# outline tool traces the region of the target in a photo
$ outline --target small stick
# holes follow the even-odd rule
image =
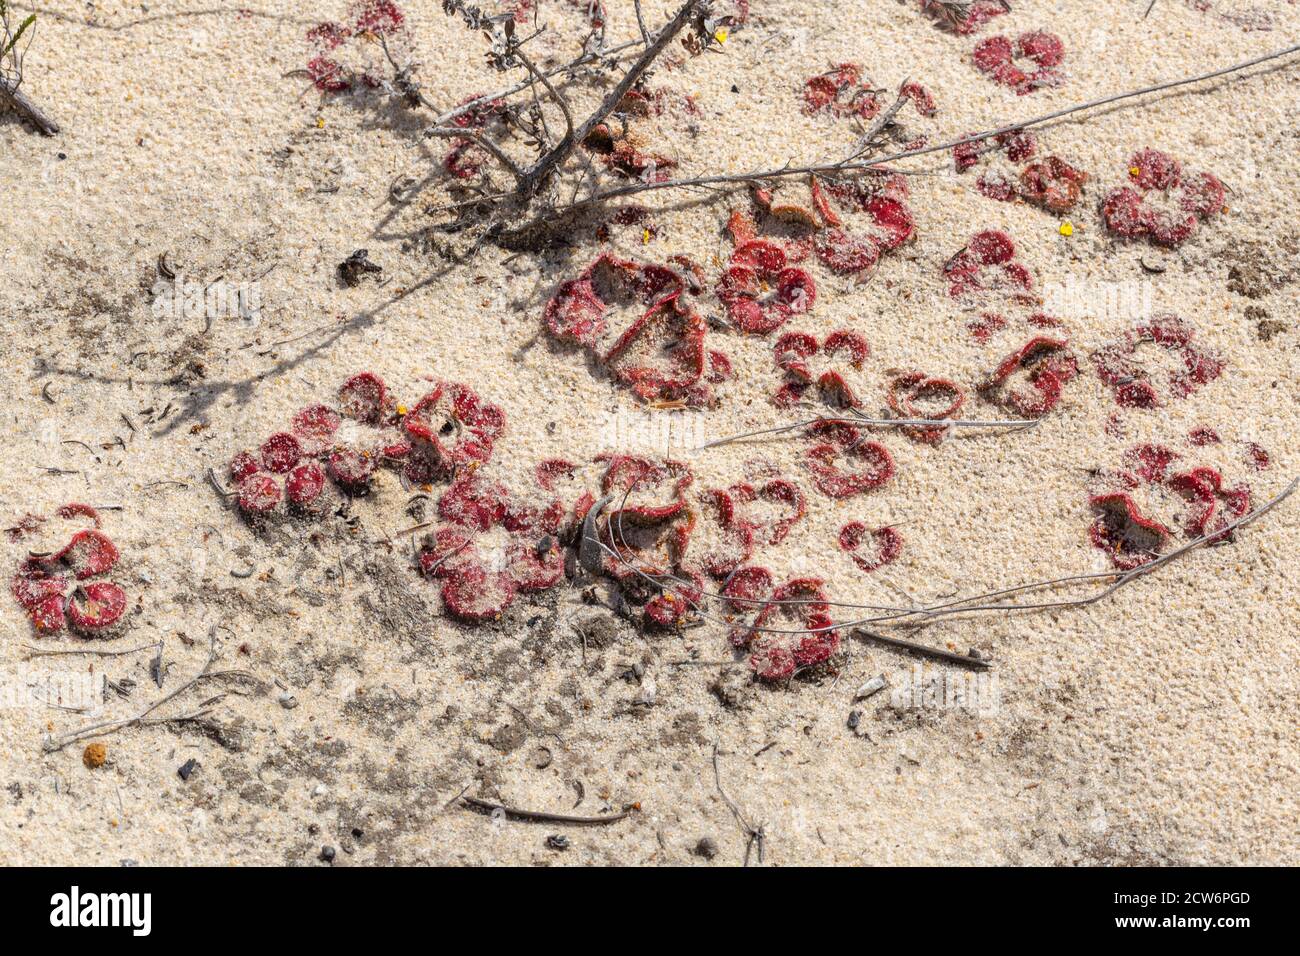
[[[41,134],[47,136],[52,136],[60,132],[60,127],[51,119],[24,94],[18,89],[12,88],[0,81],[0,100],[5,102],[18,113],[28,119]]]
[[[631,814],[631,809],[619,813],[601,816],[576,816],[539,811],[524,810],[470,796],[460,796],[461,800],[472,808],[490,814],[499,810],[507,816],[530,822],[539,822],[560,823],[576,825],[605,825],[623,820]]]
[[[748,867],[751,848],[757,843],[758,864],[763,864],[765,845],[765,834],[763,826],[755,827],[750,824],[743,813],[735,802],[726,792],[722,785],[720,777],[719,756],[718,746],[716,741],[713,746],[712,761],[715,779],[715,786],[723,800],[732,813],[741,829],[746,835],[748,840],[745,852],[744,865]]]
[[[67,649],[41,649],[28,645],[22,645],[23,649],[27,654],[28,659],[53,656],[74,655],[85,655],[105,657],[113,657],[129,655],[144,650],[161,649],[162,641],[151,643],[127,649],[115,650],[83,649],[79,648]]]
[[[917,653],[921,655],[980,670],[987,670],[991,663],[981,658],[976,658],[904,639],[884,635],[856,627],[850,632],[853,636]]]
[[[193,719],[196,713],[167,718],[149,718],[154,711],[204,681],[223,678],[236,678],[250,680],[261,683],[253,674],[238,670],[216,671],[210,670],[218,654],[214,627],[212,634],[212,644],[208,659],[199,673],[169,693],[160,697],[134,716],[91,724],[57,737],[47,737],[42,748],[45,753],[57,752],[72,744],[89,737],[106,735],[133,725],[168,722],[180,719]]]
[[[815,424],[823,423],[861,425],[881,427],[944,426],[967,427],[1028,428],[1037,427],[1039,420],[973,420],[951,419],[879,419],[867,418],[856,414],[853,419],[817,417],[782,426],[748,432],[716,439],[699,446],[695,450],[699,451],[728,444],[748,438],[787,432]]]

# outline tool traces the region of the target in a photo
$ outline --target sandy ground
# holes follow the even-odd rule
[[[389,472],[351,515],[255,533],[204,480],[354,373],[369,368],[409,403],[436,377],[469,382],[509,417],[491,473],[521,488],[539,459],[665,444],[659,421],[575,354],[537,337],[545,298],[596,253],[592,229],[576,230],[568,247],[514,256],[488,246],[458,267],[438,255],[447,239],[426,230],[450,195],[438,175],[405,207],[389,202],[390,183],[435,172],[446,144],[419,135],[428,118],[373,92],[322,97],[301,74],[312,24],[345,16],[346,4],[258,3],[247,11],[174,2],[82,4],[51,0],[38,6],[27,89],[64,127],[50,140],[1,115],[0,414],[7,426],[0,487],[4,524],[78,500],[98,505],[123,558],[112,574],[131,596],[127,630],[105,649],[164,642],[163,689],[150,674],[150,654],[26,658],[24,646],[75,650],[78,638],[39,638],[10,598],[0,606],[0,667],[10,688],[116,684],[97,714],[11,692],[0,712],[0,859],[13,863],[318,865],[322,845],[336,848],[335,863],[740,864],[747,840],[714,784],[714,746],[725,790],[764,833],[768,864],[1296,864],[1300,498],[1288,501],[1223,547],[1199,550],[1089,608],[945,619],[908,636],[995,660],[984,680],[858,641],[833,669],[774,688],[754,682],[715,624],[648,637],[563,585],[481,627],[457,626],[440,613],[437,589],[410,569],[408,493]],[[918,234],[864,285],[819,272],[817,306],[799,327],[862,331],[873,353],[855,381],[869,410],[882,411],[887,369],[921,368],[972,385],[999,356],[970,337],[939,270],[978,228],[1006,229],[1038,284],[1080,282],[1085,306],[1067,319],[1083,372],[1036,430],[958,434],[935,447],[884,434],[899,474],[885,489],[838,504],[809,490],[809,517],[762,561],[781,577],[816,573],[840,602],[894,604],[1109,568],[1089,540],[1088,475],[1139,442],[1163,442],[1249,483],[1260,504],[1300,472],[1297,420],[1297,61],[1291,59],[1052,126],[1040,139],[1092,177],[1066,237],[1052,213],[982,197],[942,153],[907,162]],[[658,71],[651,84],[698,98],[693,131],[665,120],[657,135],[687,173],[746,170],[843,154],[853,127],[799,113],[802,79],[849,59],[889,90],[910,76],[933,91],[940,113],[904,122],[936,140],[1249,58],[1293,43],[1300,13],[1289,0],[1199,4],[1162,0],[1144,20],[1145,2],[1022,2],[980,36],[1049,27],[1066,41],[1065,84],[1020,98],[974,71],[971,39],[939,31],[908,2],[809,4],[755,0],[753,19],[717,52]],[[1085,357],[1133,324],[1093,294],[1128,283],[1187,321],[1226,365],[1216,381],[1156,411],[1120,411]],[[1229,184],[1228,209],[1175,252],[1106,237],[1096,205],[1141,146],[1160,147]],[[737,368],[717,407],[672,419],[684,444],[790,420],[767,400],[779,382],[768,339],[712,335]],[[428,98],[443,105],[505,84],[483,64],[481,39],[428,3],[408,16],[409,50]],[[615,229],[609,246],[648,260],[686,252],[715,275],[728,250],[720,228],[741,196],[651,195],[654,234]],[[43,754],[44,738],[138,712],[200,670],[215,626],[222,668],[245,668],[266,684],[197,687],[155,714],[186,714],[227,688],[200,720],[134,726],[102,736],[108,762],[88,770],[79,744]],[[259,318],[161,315],[153,299],[160,255],[193,282],[257,283]],[[797,478],[798,438],[691,455],[700,486],[733,483],[758,455]],[[840,525],[900,523],[907,547],[896,564],[864,576],[834,544]],[[622,823],[585,829],[489,819],[453,802],[463,791],[522,807],[584,815],[638,806]],[[562,5],[543,3],[542,60],[563,55],[575,21]],[[0,542],[6,565],[66,540],[69,523],[51,519],[35,537]],[[343,288],[335,265],[360,247],[385,269],[382,278]],[[967,698],[943,703],[907,692],[947,675]],[[635,36],[630,3],[610,2],[610,38]],[[1190,450],[1185,436],[1202,424],[1219,431],[1223,445]],[[879,673],[892,688],[855,705],[852,690]],[[1245,441],[1268,449],[1266,471],[1243,465]],[[651,24],[671,13],[658,0],[644,5]],[[574,101],[589,106],[599,88],[578,86]],[[1004,414],[973,399],[971,418]]]

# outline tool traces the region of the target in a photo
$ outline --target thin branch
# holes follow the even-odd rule
[[[869,418],[855,413],[855,418],[835,418],[817,417],[789,424],[732,435],[713,440],[699,446],[696,450],[705,450],[753,437],[784,433],[820,423],[859,425],[871,427],[914,427],[919,426],[1025,428],[1035,428],[1039,423],[1039,419],[1019,420],[930,419],[902,418],[889,418],[885,419]]]
[[[439,115],[434,121],[434,126],[443,126],[456,118],[477,108],[522,92],[533,86],[537,81],[533,76],[510,87],[477,97]],[[547,78],[571,72],[582,66],[642,45],[640,38],[624,42],[612,47],[586,52],[566,65],[543,72]]]
[[[982,658],[959,654],[940,648],[900,638],[880,634],[856,627],[849,633],[864,639],[914,652],[933,658],[984,671],[990,666],[990,662]]]
[[[540,72],[519,46],[511,50],[513,56],[520,60],[532,76],[545,87],[548,92],[561,108],[566,124],[566,141],[574,136],[574,122],[572,113],[566,97],[552,84],[546,74]]]
[[[425,130],[425,136],[453,139],[464,139],[472,142],[488,151],[503,165],[510,171],[517,181],[521,181],[525,175],[524,171],[494,142],[488,137],[468,128],[446,127],[437,126]]]
[[[149,718],[154,711],[204,681],[228,678],[251,680],[261,684],[260,680],[248,672],[239,670],[213,671],[212,666],[217,657],[218,651],[214,628],[208,659],[199,673],[169,693],[162,696],[134,716],[91,724],[57,737],[49,736],[43,744],[43,750],[49,754],[89,737],[106,735],[136,724],[149,724],[191,719],[204,713],[207,705],[192,713],[166,718]]]
[[[818,173],[830,173],[874,169],[899,160],[947,150],[964,144],[980,142],[998,135],[1040,125],[1062,117],[1127,99],[1208,80],[1293,54],[1300,50],[1300,45],[1293,46],[1199,75],[1169,81],[1111,95],[986,131],[914,149],[902,151],[873,159],[850,162],[821,163],[733,174],[719,174],[628,184],[588,196],[563,209],[548,212],[546,218],[550,220],[608,200],[649,191],[723,184],[747,184],[755,181]],[[538,224],[535,220],[513,231],[522,234]]]
[[[758,863],[762,864],[764,860],[765,844],[766,835],[763,826],[752,826],[738,805],[727,793],[721,784],[718,746],[716,741],[713,746],[712,759],[716,789],[726,805],[733,815],[747,839],[744,861],[744,865],[748,867],[751,848],[757,843]]]
[[[126,656],[144,650],[160,650],[162,646],[162,640],[155,642],[121,650],[103,650],[91,648],[56,649],[42,649],[27,645],[22,646],[28,660],[44,657],[72,655],[84,655],[104,657]]]
[[[485,800],[479,798],[462,795],[459,799],[472,808],[483,812],[492,813],[499,811],[509,817],[531,822],[544,822],[577,825],[604,825],[614,823],[627,818],[631,813],[631,809],[619,813],[600,816],[576,816],[539,811],[524,810]]]

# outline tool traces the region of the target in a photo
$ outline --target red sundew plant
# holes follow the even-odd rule
[[[419,484],[453,474],[459,469],[477,467],[491,460],[496,440],[506,431],[505,412],[497,405],[482,401],[472,389],[461,383],[439,382],[432,391],[421,398],[402,419],[402,429],[410,445],[410,455],[406,468],[407,478]]]
[[[1271,465],[1271,458],[1268,452],[1256,442],[1246,442],[1246,461],[1256,470],[1262,471],[1268,469]]]
[[[1042,417],[1058,405],[1064,393],[1064,387],[1078,375],[1078,361],[1068,347],[1068,340],[1046,336],[1035,336],[1003,359],[990,376],[980,387],[981,394],[989,400],[1002,405],[1027,418]]]
[[[555,339],[580,345],[607,368],[613,380],[649,402],[680,402],[693,408],[714,403],[716,387],[730,376],[730,363],[726,356],[705,348],[706,326],[701,316],[690,306],[685,294],[687,283],[679,273],[665,266],[638,263],[602,253],[579,277],[563,282],[544,308],[543,325]]]
[[[962,143],[952,149],[957,172],[964,172],[980,163],[982,157],[992,157],[976,182],[977,191],[990,198],[1009,202],[1019,200],[1055,213],[1065,212],[1076,206],[1088,175],[1059,157],[1051,155],[1029,162],[1038,153],[1038,143],[1032,133],[1022,130],[1003,133],[987,141]]]
[[[627,503],[620,499],[617,506],[626,513],[650,520],[673,517],[687,509],[685,494],[694,481],[694,475],[687,464],[674,460],[652,460],[644,457],[621,454],[602,454],[596,458],[607,466],[599,482],[603,495],[618,493],[626,497]]]
[[[646,602],[643,611],[644,619],[648,625],[662,629],[676,628],[685,623],[702,599],[704,589],[703,578],[686,571],[688,584],[677,584]]]
[[[774,243],[756,239],[739,245],[731,257],[729,266],[717,283],[715,293],[725,307],[729,320],[742,331],[753,334],[767,334],[781,327],[792,317],[809,311],[816,299],[816,288],[812,277],[805,270],[788,266],[785,250]]]
[[[848,553],[859,569],[866,573],[871,573],[896,560],[902,552],[904,539],[894,528],[888,526],[872,529],[862,522],[855,521],[844,525],[839,532],[838,541],[842,550]],[[863,552],[863,544],[870,539],[870,550]]]
[[[1095,547],[1107,552],[1113,565],[1120,570],[1132,570],[1155,559],[1171,536],[1170,530],[1158,522],[1144,516],[1130,494],[1119,492],[1112,492],[1090,496],[1089,505],[1097,515],[1089,530],[1090,539]]]
[[[1014,42],[1006,36],[994,36],[981,41],[975,48],[972,55],[975,67],[999,84],[1011,88],[1020,96],[1045,87],[1058,86],[1063,82],[1063,76],[1058,69],[1065,56],[1064,45],[1059,37],[1045,31],[1031,31],[1019,35]]]
[[[866,278],[883,255],[900,247],[915,236],[915,223],[907,201],[910,189],[902,175],[867,175],[858,179],[827,182],[820,187],[824,198],[817,207],[827,227],[817,235],[814,246],[817,257],[832,272]]]
[[[733,485],[729,491],[739,513],[738,521],[752,531],[756,546],[775,545],[784,540],[793,528],[806,515],[806,499],[797,484],[777,475],[755,484],[744,482]]]
[[[1029,293],[1033,284],[1030,272],[1024,265],[1016,260],[1016,246],[1010,236],[999,230],[987,230],[974,234],[965,247],[950,259],[943,267],[944,276],[949,280],[949,294],[955,299],[972,299],[985,298],[991,295],[1021,304],[1030,304],[1035,301]]]
[[[729,490],[709,489],[697,496],[694,508],[698,517],[693,532],[693,539],[686,566],[688,570],[722,579],[753,556],[755,545],[754,528],[740,520],[734,499]]]
[[[774,589],[748,626],[734,629],[732,635],[733,644],[751,649],[750,666],[760,679],[771,682],[785,680],[795,675],[796,671],[826,663],[839,649],[840,639],[829,613],[829,599],[824,590],[822,580],[815,578],[796,578]],[[743,614],[745,602],[739,600],[757,592],[764,580],[771,582],[770,572],[759,569],[743,569],[728,585],[733,603]],[[737,584],[737,578],[746,571],[745,577]],[[800,633],[779,633],[793,630]]]
[[[1116,403],[1125,408],[1158,408],[1172,398],[1184,398],[1218,377],[1224,369],[1224,363],[1212,354],[1193,344],[1194,330],[1175,315],[1161,315],[1128,331],[1122,339],[1104,346],[1093,353],[1092,359],[1098,375],[1105,384],[1111,387]],[[1170,356],[1175,366],[1168,370],[1152,367],[1154,360],[1141,361],[1140,350],[1155,345],[1158,355]]]
[[[77,531],[60,551],[44,554],[31,554],[21,563],[11,582],[11,593],[27,613],[35,629],[42,634],[58,633],[67,628],[84,637],[101,637],[112,632],[125,613],[128,598],[123,588],[112,581],[92,580],[108,573],[118,562],[120,553],[110,538],[99,529],[99,515],[91,506],[75,504],[62,507],[58,513],[63,518],[90,517],[96,527]]]
[[[773,403],[780,407],[790,407],[802,401],[809,389],[815,385],[828,405],[841,408],[860,407],[861,403],[845,378],[845,369],[860,370],[871,351],[866,339],[858,333],[846,330],[831,331],[820,345],[814,336],[801,332],[786,333],[779,338],[774,348],[776,366],[784,372],[785,380],[774,396]],[[819,355],[826,366],[819,372],[815,366]]]
[[[439,499],[438,510],[444,523],[425,540],[418,559],[423,574],[442,582],[440,593],[446,612],[465,622],[479,622],[497,619],[512,604],[518,594],[543,591],[559,583],[564,577],[564,554],[555,535],[559,528],[545,518],[515,510],[510,494],[504,486],[474,471],[459,476]]]
[[[917,370],[896,375],[888,385],[887,400],[890,408],[901,417],[932,420],[957,417],[965,401],[965,391],[957,384],[946,378],[930,376]],[[903,428],[904,434],[915,441],[937,446],[946,436],[949,430],[946,426],[917,426]]]
[[[1178,528],[1188,540],[1218,535],[1211,540],[1225,541],[1231,538],[1226,526],[1249,513],[1252,499],[1251,487],[1245,481],[1229,487],[1220,469],[1202,464],[1183,465],[1183,455],[1161,445],[1148,444],[1131,447],[1123,454],[1123,468],[1098,473],[1098,487],[1089,496],[1089,503],[1096,515],[1088,533],[1094,545],[1107,552],[1116,568],[1130,570],[1154,559],[1175,535]],[[1189,447],[1199,447],[1192,438]]]
[[[1207,172],[1185,174],[1179,161],[1165,153],[1147,148],[1134,154],[1128,166],[1129,184],[1110,191],[1102,204],[1102,217],[1109,231],[1117,237],[1129,240],[1143,239],[1160,246],[1177,247],[1194,235],[1200,223],[1222,211],[1225,203],[1225,186],[1214,174]]]
[[[864,84],[862,67],[857,63],[845,62],[834,66],[824,73],[811,77],[805,82],[802,93],[804,112],[809,115],[828,115],[836,117],[853,117],[868,121],[873,119],[886,107],[880,96],[881,91],[873,88],[868,81]],[[937,107],[931,94],[919,83],[910,80],[900,88],[900,94],[909,100],[920,115],[929,118],[937,114]]]
[[[356,0],[349,9],[349,21],[346,25],[331,21],[323,22],[307,31],[307,41],[316,53],[307,61],[306,72],[320,92],[341,92],[352,88],[358,80],[371,87],[379,85],[378,77],[367,69],[356,70],[344,65],[338,58],[358,40],[366,40],[376,37],[391,37],[405,30],[405,15],[392,0]]]
[[[811,443],[804,453],[804,465],[812,475],[815,487],[829,497],[840,499],[851,497],[882,486],[895,474],[895,464],[888,450],[880,443],[866,440],[856,426],[840,422],[819,422],[808,429],[808,438]]]

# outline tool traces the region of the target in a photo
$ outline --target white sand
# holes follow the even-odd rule
[[[322,844],[341,848],[336,863],[688,863],[699,838],[713,836],[727,865],[741,862],[746,841],[715,788],[710,753],[718,742],[726,790],[766,832],[769,863],[1297,863],[1297,499],[1286,503],[1223,548],[1202,549],[1091,608],[938,622],[913,638],[993,656],[997,699],[989,711],[851,703],[852,689],[882,671],[896,688],[911,677],[912,658],[856,643],[840,674],[775,690],[751,683],[745,665],[672,667],[693,651],[705,662],[730,656],[725,634],[713,625],[648,639],[620,622],[582,648],[573,620],[595,615],[571,588],[515,604],[499,624],[467,629],[440,617],[436,589],[405,567],[408,543],[373,544],[410,523],[404,490],[386,473],[351,533],[337,520],[258,537],[212,493],[203,476],[362,369],[377,371],[409,403],[436,377],[468,382],[507,411],[509,432],[490,468],[519,488],[544,456],[580,458],[638,439],[645,414],[574,353],[535,340],[545,297],[596,252],[588,231],[568,260],[487,250],[452,270],[413,237],[448,193],[437,184],[383,225],[390,182],[428,173],[446,146],[418,135],[427,119],[369,97],[321,98],[300,75],[308,27],[345,9],[265,2],[246,17],[168,1],[123,9],[50,0],[28,57],[28,90],[64,127],[52,140],[0,115],[1,261],[0,409],[10,427],[0,475],[4,522],[72,500],[123,507],[104,519],[124,558],[114,575],[139,605],[117,647],[165,640],[169,691],[202,667],[210,626],[220,625],[222,663],[283,684],[299,706],[281,707],[281,690],[220,700],[205,724],[140,726],[106,736],[109,764],[88,771],[78,745],[46,756],[40,742],[92,719],[48,706],[0,708],[0,861],[31,863],[314,863]],[[998,356],[971,339],[938,271],[978,228],[1006,229],[1038,282],[1152,283],[1156,310],[1181,314],[1228,364],[1218,380],[1157,412],[1126,412],[1122,439],[1106,434],[1115,405],[1085,357],[1132,323],[1106,314],[1068,318],[1083,371],[1056,410],[1030,433],[957,435],[935,449],[886,435],[900,473],[885,489],[838,505],[804,485],[811,512],[784,544],[760,559],[780,575],[819,574],[839,601],[889,605],[1109,567],[1088,541],[1087,469],[1117,466],[1124,448],[1148,440],[1181,447],[1194,425],[1216,427],[1226,445],[1202,450],[1266,501],[1297,474],[1296,208],[1296,60],[1056,125],[1040,140],[1092,175],[1067,239],[1050,213],[982,198],[942,153],[908,163],[918,235],[862,286],[818,271],[818,305],[799,328],[861,330],[873,353],[854,383],[870,409],[881,410],[888,369],[920,368],[972,386]],[[843,60],[857,60],[886,89],[910,76],[933,91],[941,112],[908,128],[941,139],[1250,57],[1291,43],[1300,17],[1285,0],[1192,5],[1100,2],[1021,3],[979,36],[1047,26],[1066,40],[1066,84],[1019,98],[976,73],[967,56],[977,39],[938,32],[907,2],[816,4],[755,0],[754,20],[715,53],[657,73],[652,83],[699,97],[698,137],[664,122],[663,143],[688,173],[758,168],[839,154],[853,141],[852,127],[799,114],[801,79]],[[1230,186],[1229,209],[1175,253],[1105,237],[1095,207],[1135,149],[1150,145],[1217,174]],[[72,648],[76,639],[36,639],[16,602],[0,602],[0,667],[134,680],[128,701],[111,694],[103,719],[130,716],[158,696],[147,655],[23,660],[23,644]],[[426,95],[443,105],[503,84],[483,64],[480,39],[430,6],[409,18]],[[613,247],[646,259],[687,252],[715,276],[728,248],[719,231],[735,198],[701,206],[664,191],[648,196],[659,237],[618,229]],[[738,373],[692,436],[712,437],[789,420],[767,402],[777,383],[770,340],[717,335]],[[156,317],[147,298],[161,253],[193,281],[260,282],[261,322]],[[544,847],[555,826],[495,822],[447,804],[463,789],[528,808],[590,814],[637,802],[641,812],[614,826],[571,831],[566,854]],[[906,522],[904,558],[867,578],[834,545],[840,525]],[[759,453],[799,479],[797,440],[722,449],[692,460],[701,487],[732,483]],[[334,266],[362,246],[384,267],[383,282],[339,288]],[[0,563],[63,540],[51,523],[44,540],[0,541]],[[1273,465],[1257,474],[1241,464],[1239,439],[1268,448]],[[1263,9],[1276,28],[1246,31],[1220,13]],[[656,685],[653,707],[631,706],[646,685],[620,679],[637,662]],[[630,4],[611,3],[611,38],[634,35]],[[1244,294],[1229,287],[1232,267],[1273,278]],[[210,695],[199,689],[166,713],[193,708]],[[1288,328],[1261,341],[1261,315]],[[646,19],[662,23],[670,4],[653,0]],[[1005,414],[973,399],[972,418]]]

